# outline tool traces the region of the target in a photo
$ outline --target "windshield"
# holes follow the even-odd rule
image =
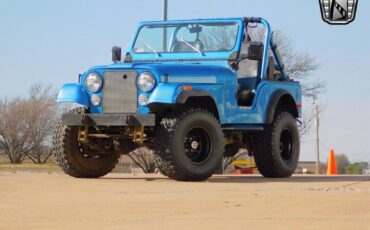
[[[238,31],[238,24],[235,22],[214,22],[210,23],[192,23],[170,24],[150,25],[144,26],[140,29],[135,42],[133,51],[136,53],[152,53],[158,56],[162,53],[180,53],[189,52],[198,53],[201,55],[205,52],[224,52],[231,51],[234,47],[236,42]]]

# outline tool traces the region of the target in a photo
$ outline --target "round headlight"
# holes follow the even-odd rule
[[[148,72],[144,72],[140,74],[137,81],[137,85],[140,90],[144,92],[148,92],[154,88],[155,84],[155,80],[152,74]]]
[[[86,85],[87,90],[93,93],[97,92],[101,89],[102,85],[102,79],[97,73],[91,72],[93,73],[89,73],[89,74],[86,78],[85,83],[85,87]]]

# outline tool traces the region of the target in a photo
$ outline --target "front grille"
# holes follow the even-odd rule
[[[103,113],[131,113],[136,112],[137,108],[137,95],[136,84],[135,84],[137,72],[133,71],[111,71],[103,73],[105,78],[103,92]]]

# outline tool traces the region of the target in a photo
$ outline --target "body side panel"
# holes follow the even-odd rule
[[[235,98],[235,92],[233,86],[227,86],[226,93],[227,95],[225,105],[225,117],[221,118],[224,124],[263,124],[266,122],[268,115],[268,108],[271,101],[276,91],[283,90],[287,92],[287,94],[291,95],[297,104],[301,105],[301,87],[299,83],[295,82],[277,82],[263,81],[258,85],[252,106],[246,107],[239,107]],[[301,108],[298,108],[298,113],[300,116],[300,112]]]

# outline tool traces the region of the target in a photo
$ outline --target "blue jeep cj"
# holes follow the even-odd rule
[[[299,158],[300,144],[296,118],[301,116],[301,84],[288,78],[268,22],[261,18],[245,18],[185,20],[145,22],[140,24],[127,53],[121,63],[121,47],[112,47],[113,64],[91,68],[80,76],[79,83],[65,84],[59,92],[58,101],[62,103],[77,103],[81,106],[63,115],[56,129],[53,141],[53,153],[61,168],[68,174],[75,177],[99,177],[111,172],[121,155],[143,146],[155,150],[157,168],[165,175],[176,180],[204,180],[211,176],[222,163],[223,156],[234,156],[240,148],[246,148],[254,157],[259,171],[266,177],[288,177],[294,172]]]

